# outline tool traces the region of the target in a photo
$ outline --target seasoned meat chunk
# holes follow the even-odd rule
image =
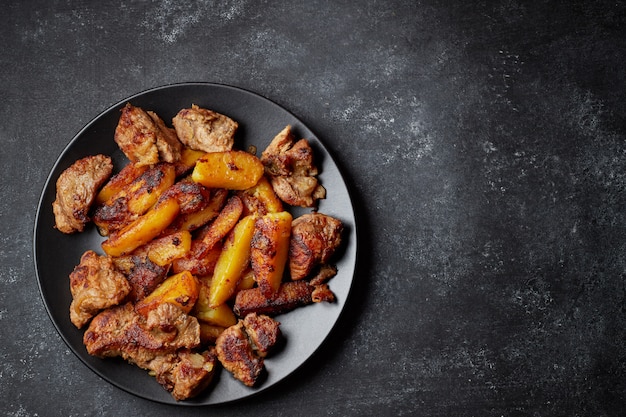
[[[112,357],[119,356],[141,366],[149,362],[158,356],[175,352],[184,348],[196,348],[200,343],[200,327],[196,318],[186,314],[176,306],[172,304],[165,303],[150,311],[147,318],[137,313],[131,303],[127,303],[104,310],[94,317],[84,334],[83,341],[89,354],[100,357]]]
[[[325,198],[325,188],[317,180],[318,170],[314,163],[313,151],[306,138],[296,141],[291,131],[291,127],[287,126],[275,137],[261,155],[261,161],[265,167],[265,171],[270,178],[272,186],[275,192],[282,201],[293,206],[313,207],[318,199]]]
[[[306,281],[292,281],[282,283],[279,288],[278,292],[271,298],[267,298],[263,293],[259,287],[241,290],[236,294],[233,310],[240,317],[244,317],[249,314],[254,313],[272,316],[288,312],[295,309],[312,303],[312,295],[314,288]]]
[[[63,233],[82,232],[86,224],[90,221],[89,212],[99,189],[110,177],[113,169],[113,165],[110,158],[104,155],[95,155],[80,159],[73,164],[60,175],[56,183],[56,198],[52,205],[56,228]]]
[[[73,297],[70,307],[70,321],[78,328],[82,327],[95,315],[102,310],[118,304],[124,300],[130,291],[131,287],[124,275],[116,270],[110,257],[101,256],[90,250],[83,254],[79,264],[70,275],[70,290]]]
[[[227,371],[247,386],[253,387],[264,369],[264,358],[278,339],[280,334],[279,327],[280,323],[269,317],[252,314],[235,324],[224,330],[216,340],[216,350],[218,359]]]
[[[292,280],[298,280],[309,276],[316,266],[327,263],[329,259],[341,242],[341,235],[343,228],[341,221],[325,214],[317,213],[310,213],[297,217],[292,223],[292,232],[289,251],[289,267]]]
[[[166,127],[163,121],[153,112],[147,112],[128,103],[121,110],[121,115],[113,137],[115,141],[129,160],[139,166],[156,164],[160,161],[173,163],[180,159],[182,147],[172,128]]]
[[[234,136],[238,127],[238,123],[226,116],[210,110],[202,108],[196,105],[192,105],[192,107],[180,110],[178,114],[173,118],[172,123],[180,141],[188,147],[192,149],[207,152],[215,152],[230,151],[234,143]]]
[[[253,386],[264,368],[264,359],[255,354],[244,328],[242,321],[235,325],[228,328],[222,332],[216,341],[216,346],[217,356],[220,362],[226,370],[230,372],[236,378],[248,386]]]
[[[214,350],[197,353],[190,351],[200,344],[200,327],[196,318],[188,315],[172,304],[163,304],[150,312],[146,318],[137,313],[130,302],[103,311],[94,318],[84,335],[83,341],[90,354],[101,357],[121,357],[143,369],[152,371],[158,383],[168,390],[176,400],[183,400],[195,396],[211,382],[215,370],[216,358]]]

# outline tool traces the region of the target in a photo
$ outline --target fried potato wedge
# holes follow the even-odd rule
[[[174,304],[186,313],[190,312],[198,299],[200,287],[197,278],[192,275],[189,271],[185,271],[171,276],[164,281],[152,292],[146,297],[139,301],[135,305],[135,310],[140,314],[147,316],[149,312],[164,303]]]
[[[139,247],[144,245],[157,236],[175,219],[179,212],[179,204],[175,199],[171,198],[162,201],[157,204],[145,214],[118,231],[110,235],[108,239],[102,242],[102,249],[110,256],[116,257],[127,254]]]
[[[204,278],[199,280],[200,282],[200,289],[198,299],[191,313],[200,320],[208,324],[225,328],[237,323],[237,319],[231,307],[225,303],[213,308],[209,305],[210,283],[210,279]]]
[[[214,345],[219,335],[227,328],[223,327],[209,324],[199,320],[200,330],[200,339],[202,345]]]
[[[264,167],[259,158],[245,151],[232,150],[223,152],[212,152],[206,154],[198,160],[192,173],[192,179],[197,182],[209,188],[224,188],[234,190],[242,190],[247,189],[255,185],[263,175],[264,171]]]
[[[250,255],[251,259],[251,265],[259,288],[266,297],[270,298],[277,292],[282,281],[286,263],[288,258],[292,216],[289,212],[284,211],[277,213],[269,213],[257,219],[255,225],[255,231],[252,239]]]
[[[225,241],[223,249],[215,266],[210,288],[209,301],[209,306],[216,307],[225,302],[233,295],[237,285],[250,260],[250,243],[254,234],[256,217],[252,215],[241,219],[233,229]]]
[[[128,163],[102,187],[96,197],[95,204],[103,204],[117,194],[127,187],[147,170],[149,166],[140,166],[132,163]]]
[[[151,261],[160,266],[165,266],[172,263],[176,259],[183,257],[190,251],[191,247],[192,237],[190,232],[186,230],[184,230],[153,240],[148,244],[148,257]]]

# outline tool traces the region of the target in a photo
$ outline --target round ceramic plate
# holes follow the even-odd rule
[[[347,187],[336,164],[320,140],[304,124],[288,111],[274,103],[254,93],[234,87],[207,83],[184,83],[155,88],[130,97],[109,108],[86,125],[69,143],[56,162],[49,175],[40,199],[34,231],[34,258],[41,296],[53,323],[68,346],[86,365],[102,378],[123,390],[143,398],[168,404],[191,405],[221,404],[242,399],[266,390],[296,371],[323,343],[338,320],[347,299],[353,279],[356,265],[356,234],[354,213]],[[127,161],[113,139],[121,108],[128,102],[143,109],[155,111],[168,125],[179,110],[195,104],[229,116],[239,123],[234,147],[245,150],[254,144],[260,153],[277,133],[289,124],[297,137],[307,138],[312,146],[320,173],[319,178],[327,191],[327,197],[319,203],[318,211],[339,218],[345,225],[342,247],[334,260],[339,271],[329,284],[337,299],[335,303],[322,303],[310,305],[278,316],[285,341],[278,352],[266,359],[266,377],[254,388],[246,387],[222,369],[205,392],[193,399],[177,402],[145,371],[118,359],[100,359],[89,355],[82,342],[83,330],[76,329],[69,320],[69,306],[71,302],[69,287],[69,275],[86,250],[93,249],[102,254],[100,244],[103,239],[92,225],[80,234],[66,235],[55,229],[52,203],[55,198],[55,184],[60,174],[79,158],[90,155],[103,154],[111,156],[117,172]],[[311,210],[293,209],[292,213],[295,217]]]

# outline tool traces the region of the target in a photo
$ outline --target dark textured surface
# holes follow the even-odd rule
[[[153,415],[252,415],[617,416],[626,413],[626,78],[626,5],[623,1],[561,2],[364,1],[258,2],[162,2],[129,1],[115,7],[99,2],[43,1],[13,2],[2,7],[0,70],[1,171],[0,230],[0,413],[9,416]],[[206,409],[174,408],[135,398],[99,379],[69,352],[50,322],[38,292],[32,257],[32,229],[39,195],[49,170],[71,137],[92,118],[112,104],[143,89],[183,81],[209,81],[236,85],[262,94],[296,113],[325,143],[345,173],[358,209],[361,257],[349,310],[323,349],[286,382],[250,401]]]

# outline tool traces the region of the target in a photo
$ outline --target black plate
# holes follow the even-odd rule
[[[189,405],[219,404],[242,399],[268,389],[295,371],[322,345],[336,323],[344,307],[354,276],[356,260],[356,236],[354,212],[346,185],[333,159],[319,139],[291,113],[274,103],[254,93],[230,86],[205,83],[184,83],[155,88],[130,97],[109,108],[90,122],[73,138],[57,160],[49,175],[40,199],[34,230],[34,258],[41,295],[52,321],[69,348],[94,372],[114,385],[137,396],[162,403]],[[212,385],[200,397],[177,403],[147,372],[118,359],[99,359],[89,355],[82,342],[83,330],[76,329],[69,320],[69,306],[72,298],[69,289],[69,275],[86,250],[93,249],[101,253],[100,244],[102,240],[94,227],[88,227],[82,234],[66,235],[54,229],[54,218],[51,205],[55,197],[55,185],[60,173],[81,157],[102,153],[112,156],[117,170],[127,162],[112,137],[119,118],[120,110],[127,102],[157,113],[169,124],[178,110],[195,104],[225,114],[239,122],[235,145],[239,149],[248,149],[248,145],[255,145],[260,153],[283,127],[290,123],[297,137],[308,138],[315,152],[320,173],[319,178],[327,190],[327,198],[319,203],[319,211],[340,218],[346,226],[344,245],[336,262],[339,272],[330,282],[330,287],[337,297],[337,302],[310,305],[277,317],[285,338],[285,344],[277,353],[266,360],[267,376],[258,387],[248,388],[224,371],[218,373]],[[293,209],[294,217],[310,210]]]

